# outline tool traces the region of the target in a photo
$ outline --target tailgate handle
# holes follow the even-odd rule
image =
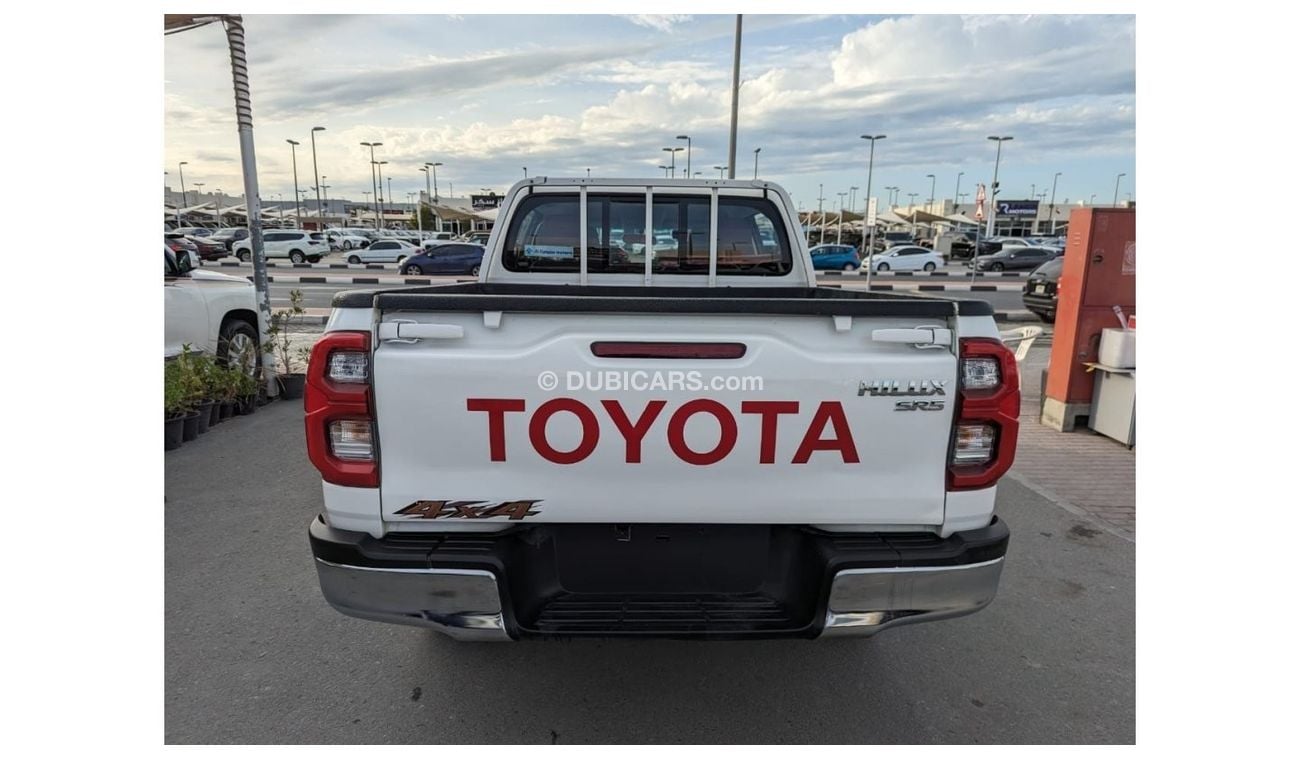
[[[917,328],[892,328],[876,329],[871,332],[871,339],[876,342],[909,344],[920,347],[936,347],[952,345],[952,332],[949,328],[933,327],[919,327]]]
[[[464,337],[464,329],[462,325],[421,323],[406,321],[393,321],[380,323],[379,328],[379,339],[387,341],[414,341],[424,339],[460,339]]]

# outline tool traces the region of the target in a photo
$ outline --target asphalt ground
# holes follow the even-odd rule
[[[333,611],[320,596],[306,531],[321,506],[319,479],[305,457],[300,402],[278,402],[220,425],[165,458],[165,741],[172,743],[1125,743],[1135,742],[1135,631],[1134,544],[1098,529],[1008,478],[999,485],[998,512],[1011,526],[1012,540],[999,594],[991,606],[971,617],[889,630],[872,639],[742,642],[587,640],[501,644],[462,644],[423,630],[351,619]]]

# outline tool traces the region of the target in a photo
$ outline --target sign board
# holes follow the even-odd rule
[[[473,210],[483,210],[497,208],[500,206],[503,196],[499,196],[494,193],[486,195],[470,195],[471,206]]]
[[[984,210],[986,199],[986,193],[984,184],[977,185],[976,200],[975,219],[982,222],[986,216]]]
[[[877,198],[871,197],[868,202],[867,219],[866,224],[873,227],[877,222]]]
[[[1006,217],[1010,217],[1037,218],[1039,202],[1036,200],[1008,200],[1006,201],[995,201],[998,215]]]

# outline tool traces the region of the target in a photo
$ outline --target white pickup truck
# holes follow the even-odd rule
[[[994,515],[995,485],[1013,461],[1021,396],[1014,355],[1001,344],[988,303],[819,286],[790,198],[780,186],[760,181],[535,178],[520,181],[507,194],[476,282],[339,293],[308,370],[305,425],[309,457],[323,478],[324,510],[308,529],[323,595],[339,612],[367,619],[429,627],[456,638],[484,640],[587,636],[739,638],[868,635],[888,627],[975,612],[994,599],[1009,538],[1008,527]]]

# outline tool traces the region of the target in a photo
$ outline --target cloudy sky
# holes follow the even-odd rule
[[[290,138],[298,140],[299,187],[311,187],[310,127],[317,126],[317,159],[330,195],[361,201],[370,184],[369,154],[360,141],[376,141],[396,198],[424,187],[423,162],[438,160],[440,193],[506,188],[524,173],[566,176],[658,176],[679,133],[692,136],[692,169],[716,177],[726,158],[734,16],[251,16],[246,16],[261,196],[292,198]],[[959,173],[963,194],[991,180],[995,150],[987,135],[1014,135],[1004,147],[1000,176],[1005,199],[1049,191],[1054,173],[1061,172],[1056,200],[1111,202],[1117,173],[1125,172],[1119,200],[1134,192],[1135,90],[1135,24],[1132,16],[745,16],[736,177],[753,177],[754,148],[760,148],[759,175],[783,184],[805,209],[816,208],[819,182],[830,209],[855,184],[860,207],[866,181],[867,133],[888,135],[877,145],[873,195],[894,184],[924,202],[937,175],[936,197],[952,197]],[[165,179],[178,189],[177,162],[186,160],[185,182],[238,195],[242,188],[228,54],[219,25],[165,37]]]

